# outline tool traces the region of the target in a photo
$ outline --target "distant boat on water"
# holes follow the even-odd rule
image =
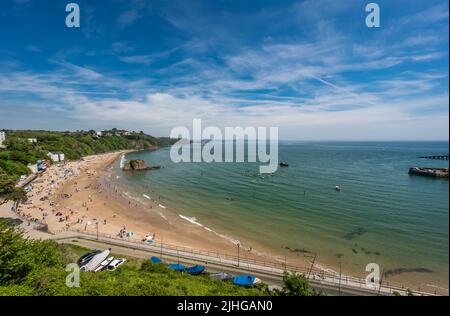
[[[449,169],[447,168],[430,168],[418,167],[414,167],[409,169],[409,175],[415,175],[431,177],[438,178],[448,178],[449,176]]]
[[[259,164],[246,164],[218,165],[201,162],[194,168],[188,164],[177,164],[177,172],[170,168],[157,172],[130,177],[123,175],[119,183],[133,195],[149,202],[142,194],[148,194],[155,203],[152,210],[161,221],[167,223],[172,220],[168,211],[173,208],[190,219],[196,218],[195,222],[214,229],[214,233],[193,223],[192,229],[196,228],[207,238],[211,235],[229,241],[238,232],[244,240],[254,240],[255,254],[259,245],[275,256],[295,258],[298,253],[283,250],[286,245],[294,249],[306,247],[297,239],[304,231],[308,231],[308,239],[313,240],[307,250],[318,254],[319,262],[334,270],[340,269],[333,255],[328,258],[331,239],[334,252],[344,265],[348,264],[348,273],[358,275],[370,258],[381,255],[385,259],[400,267],[406,262],[420,262],[422,266],[434,271],[436,278],[427,273],[413,275],[421,282],[443,286],[448,272],[445,249],[449,246],[444,219],[448,216],[448,180],[408,175],[409,168],[416,167],[448,168],[448,160],[420,160],[423,151],[444,152],[448,147],[448,142],[310,142],[301,143],[280,142],[279,149],[278,171],[273,178],[268,174],[260,175],[257,169]],[[152,153],[145,151],[133,153],[130,157],[160,164],[170,165],[169,148]],[[402,233],[392,234],[384,229],[379,229],[379,223],[385,221],[385,214],[379,209],[388,209],[396,214],[395,228]],[[361,236],[352,232],[355,228],[362,227],[369,232]],[[350,233],[350,238],[336,238],[336,224],[343,229],[338,231],[343,237]],[[375,246],[383,241],[383,247],[360,245],[359,238]],[[398,276],[399,280],[408,284],[409,275],[405,273]],[[429,215],[430,208],[434,212],[430,221],[420,220]],[[282,221],[273,226],[273,218],[282,217]],[[357,252],[357,256],[348,256],[346,252],[353,253],[350,244]],[[265,234],[254,234],[255,231],[270,232],[270,238]],[[281,162],[287,163],[290,167],[279,167]],[[333,221],[323,221],[332,214]],[[167,263],[178,263],[167,258]],[[254,214],[258,214],[259,221],[254,219]],[[409,243],[416,237],[419,242]],[[250,203],[243,203],[253,196]],[[374,220],[367,222],[367,215]],[[200,261],[192,265],[205,263]],[[168,207],[163,209],[158,204]],[[254,272],[247,271],[248,276]]]

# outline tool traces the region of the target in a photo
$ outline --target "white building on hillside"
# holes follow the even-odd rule
[[[3,143],[6,139],[6,135],[4,131],[0,131],[0,148],[4,148],[6,147]]]
[[[57,162],[61,162],[65,160],[65,156],[64,153],[60,152],[49,152],[47,155],[52,161]]]
[[[28,142],[34,144],[32,143],[36,144],[37,143],[37,139],[35,138],[28,138]]]
[[[101,137],[102,137],[103,133],[100,131],[93,131],[91,135],[93,138],[97,139]]]

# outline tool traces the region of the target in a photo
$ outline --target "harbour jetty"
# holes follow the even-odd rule
[[[449,176],[449,169],[447,168],[432,168],[416,167],[412,167],[414,168],[410,168],[409,173],[411,175],[417,175],[430,177],[439,178],[448,178]]]
[[[443,160],[449,160],[449,155],[434,155],[430,156],[422,156],[418,158],[426,159]]]

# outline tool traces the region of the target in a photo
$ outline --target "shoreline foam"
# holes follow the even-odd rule
[[[47,174],[43,174],[42,184],[37,183],[33,184],[33,205],[24,210],[38,216],[43,214],[38,207],[43,207],[45,212],[50,212],[48,202],[37,199],[43,196],[42,192],[37,194],[36,190],[48,191],[49,201],[56,201],[55,210],[71,216],[68,222],[58,223],[55,217],[49,216],[48,223],[50,229],[56,231],[63,229],[66,223],[71,227],[92,232],[95,228],[94,222],[106,221],[104,225],[99,225],[99,232],[115,235],[124,225],[139,238],[151,232],[156,232],[158,239],[177,245],[200,249],[216,251],[220,249],[222,253],[228,253],[235,254],[235,240],[228,236],[221,234],[191,218],[178,214],[171,210],[164,214],[156,209],[150,209],[138,198],[134,198],[128,191],[118,193],[111,176],[111,172],[115,163],[124,156],[123,152],[86,157],[79,161],[68,163],[65,168],[73,168],[75,172],[72,177],[57,182],[53,187],[49,187],[45,178],[54,176],[58,179],[64,172],[60,167],[52,166]],[[267,259],[267,255],[254,250],[247,256]],[[313,267],[330,271],[334,270],[318,262]],[[290,260],[299,264],[308,264],[307,260]],[[279,256],[271,252],[267,252],[276,262]],[[75,218],[83,218],[82,224],[76,224]],[[211,238],[205,238],[204,233],[211,233]],[[89,210],[84,210],[83,203],[87,203]],[[63,198],[64,194],[69,194],[70,198]],[[353,275],[350,271],[344,270],[346,274]],[[59,168],[59,173],[55,172],[54,168]],[[173,212],[175,216],[168,216]]]

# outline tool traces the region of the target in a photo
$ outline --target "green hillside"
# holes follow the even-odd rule
[[[95,131],[60,132],[44,131],[6,131],[6,149],[0,149],[0,197],[6,197],[11,200],[11,193],[13,197],[22,196],[18,189],[14,189],[15,182],[21,175],[29,173],[28,164],[33,164],[42,159],[48,159],[47,154],[50,151],[60,151],[64,153],[67,160],[75,160],[88,155],[96,154],[119,150],[130,149],[138,150],[147,149],[154,149],[172,144],[175,141],[168,138],[160,138],[151,136],[141,132],[130,132],[122,130],[112,129],[113,130],[103,131],[101,136],[97,136]],[[36,139],[36,143],[29,142],[29,139]]]
[[[25,239],[22,234],[15,226],[11,226],[4,221],[0,221],[0,296],[50,296],[63,295],[70,296],[74,295],[81,296],[135,296],[142,295],[155,296],[224,296],[228,295],[239,296],[284,295],[312,295],[316,293],[310,289],[307,280],[302,276],[284,276],[284,292],[270,292],[264,283],[251,288],[244,288],[236,286],[229,281],[225,282],[211,279],[207,274],[200,276],[193,276],[168,269],[164,264],[153,264],[148,260],[128,258],[126,263],[113,272],[103,271],[96,273],[80,272],[80,287],[66,287],[66,278],[69,273],[64,270],[67,264],[74,262],[88,250],[72,245],[60,245],[53,241],[39,241]]]

